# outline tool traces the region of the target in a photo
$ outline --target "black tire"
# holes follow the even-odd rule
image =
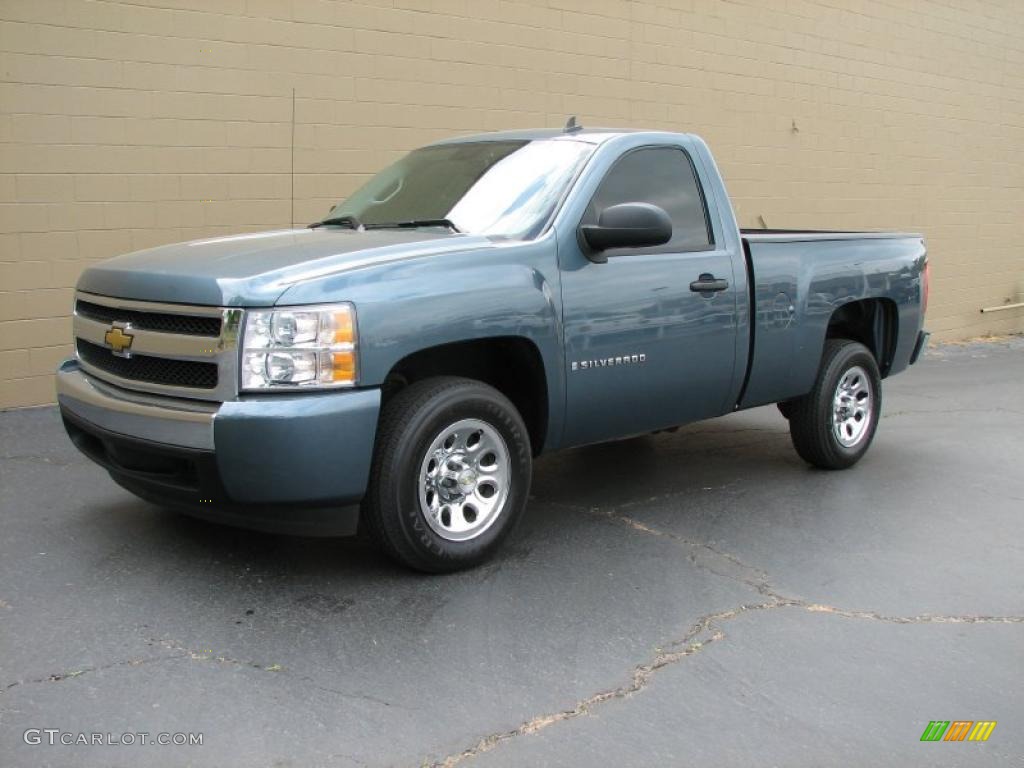
[[[779,411],[784,418],[788,420],[790,419],[792,415],[793,405],[792,401],[784,401],[776,404]]]
[[[874,438],[881,412],[881,381],[876,362],[871,352],[862,344],[844,339],[828,339],[825,346],[817,379],[810,393],[788,403],[791,440],[798,454],[809,463],[822,469],[845,469],[856,463],[866,452]],[[857,368],[866,373],[867,381],[857,386],[869,386],[870,405],[865,426],[859,427],[854,444],[846,445],[836,433],[835,425],[834,402],[839,384],[847,372],[853,372],[855,382]],[[849,441],[855,436],[844,434],[844,438]]]
[[[526,506],[532,474],[532,454],[528,432],[518,411],[508,399],[494,388],[474,380],[452,377],[436,377],[417,382],[400,391],[384,408],[379,423],[373,464],[362,516],[370,536],[387,555],[412,569],[434,573],[449,572],[472,567],[490,558],[520,521]],[[428,524],[420,499],[420,470],[436,437],[451,425],[466,419],[479,420],[499,433],[507,450],[510,480],[504,502],[487,528],[470,540],[454,541],[443,537]]]

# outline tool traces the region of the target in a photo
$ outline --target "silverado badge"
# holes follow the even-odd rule
[[[646,363],[647,358],[646,353],[633,353],[625,355],[594,359],[575,361],[571,361],[571,370],[573,371],[625,365],[639,364]]]
[[[130,323],[126,323],[115,322],[112,326],[104,335],[104,341],[110,347],[113,354],[120,357],[127,358],[131,357],[130,349],[134,338],[134,336],[128,332],[132,329]]]

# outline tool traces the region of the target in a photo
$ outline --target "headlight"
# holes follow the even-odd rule
[[[242,342],[241,381],[243,391],[274,389],[350,387],[355,385],[357,378],[357,338],[355,312],[351,303],[269,310],[247,310]]]

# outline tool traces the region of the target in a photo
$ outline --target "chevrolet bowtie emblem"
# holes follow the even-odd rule
[[[130,323],[116,323],[105,333],[104,338],[105,343],[110,347],[114,355],[126,358],[131,356],[130,350],[134,336],[128,333],[131,329]]]

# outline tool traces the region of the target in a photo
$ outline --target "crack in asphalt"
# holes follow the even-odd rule
[[[691,494],[690,490],[677,490],[623,503],[617,504],[615,508],[619,510],[624,510],[644,505],[649,505],[653,502],[670,500],[680,496]],[[740,488],[741,482],[735,480],[718,485],[710,486],[701,486],[700,490],[704,492],[714,491],[743,494],[744,490]],[[580,505],[568,505],[574,506],[578,509],[600,509],[600,507],[587,508]]]
[[[285,677],[305,683],[318,690],[347,698],[365,701],[386,707],[393,707],[398,706],[383,699],[362,693],[346,691],[323,685],[310,676],[296,674],[278,664],[265,665],[249,660],[241,660],[230,657],[213,655],[202,650],[195,650],[169,640],[151,641],[157,642],[166,648],[181,651],[192,659],[199,661],[213,661],[223,664],[256,669],[280,674]]]
[[[364,701],[389,708],[394,707],[402,709],[409,709],[383,699],[364,693],[347,691],[323,685],[310,676],[296,674],[278,664],[265,665],[249,660],[242,660],[190,648],[170,640],[158,640],[150,639],[147,644],[158,643],[166,648],[182,652],[181,657],[187,656],[194,660],[201,661],[214,661],[221,664],[250,668],[279,674],[283,676],[306,684],[318,690],[346,698]]]
[[[726,638],[726,634],[718,625],[750,612],[794,608],[813,613],[827,613],[850,619],[869,620],[899,624],[961,623],[965,624],[996,623],[1024,623],[1024,616],[992,616],[923,614],[915,616],[889,616],[869,611],[852,610],[790,598],[782,598],[763,603],[741,605],[735,608],[702,616],[683,637],[669,643],[666,648],[657,648],[651,660],[635,667],[628,682],[620,686],[599,692],[576,702],[571,708],[537,716],[510,730],[490,734],[481,738],[472,746],[428,765],[432,768],[449,768],[493,750],[504,743],[519,737],[536,733],[560,722],[587,715],[596,707],[613,700],[629,698],[643,691],[651,682],[655,674],[660,670],[701,652],[709,646]],[[706,635],[705,639],[696,639],[702,635]]]
[[[248,668],[275,673],[305,683],[318,690],[346,698],[360,700],[386,707],[407,708],[367,694],[349,692],[323,685],[311,677],[296,675],[278,664],[265,665],[251,660],[244,660],[222,655],[215,655],[210,651],[192,648],[179,642],[167,639],[148,638],[144,641],[147,646],[158,646],[172,653],[157,656],[125,659],[104,664],[84,667],[80,669],[53,674],[46,677],[14,681],[0,689],[0,696],[20,686],[61,682],[97,672],[120,667],[137,667],[154,663],[183,659],[205,662],[212,662],[223,665]]]
[[[781,609],[796,609],[812,613],[825,613],[845,618],[903,625],[914,624],[1024,624],[1024,615],[999,616],[924,614],[909,616],[894,616],[872,611],[843,608],[784,595],[776,591],[767,580],[767,572],[744,563],[737,557],[705,543],[692,540],[669,531],[663,531],[612,510],[553,502],[558,505],[599,516],[624,525],[640,533],[670,539],[691,549],[707,552],[733,565],[758,574],[757,578],[742,578],[715,570],[694,560],[695,565],[712,573],[744,583],[769,599],[765,602],[741,605],[731,609],[706,614],[698,619],[683,636],[657,648],[649,661],[634,667],[628,682],[614,688],[604,690],[579,700],[570,708],[536,716],[509,730],[488,734],[469,747],[433,763],[423,762],[433,768],[449,768],[488,752],[516,738],[536,733],[558,723],[587,715],[595,708],[610,701],[630,698],[646,689],[658,671],[699,653],[709,646],[726,638],[725,632],[719,625],[750,612],[764,612]]]
[[[353,699],[364,701],[389,708],[395,708],[413,712],[415,708],[407,707],[387,701],[383,699],[362,693],[355,693],[325,686],[315,682],[313,678],[306,676],[299,677],[293,675],[295,678],[305,682],[318,690],[340,696],[344,698]],[[284,676],[289,676],[286,672]]]
[[[595,514],[626,526],[640,532],[655,536],[667,538],[694,549],[705,551],[716,557],[721,558],[742,569],[760,574],[762,580],[766,580],[768,574],[762,569],[749,565],[730,553],[723,551],[708,543],[693,540],[672,532],[657,529],[626,515],[621,514],[613,510],[603,510],[597,506],[586,510],[590,514]],[[654,500],[660,497],[655,497],[650,500]]]
[[[754,589],[764,596],[777,597],[768,581],[768,573],[762,569],[744,562],[736,556],[717,548],[709,543],[693,540],[676,533],[655,528],[613,509],[605,509],[562,502],[550,501],[546,503],[573,511],[597,517],[612,523],[625,526],[635,531],[654,536],[668,539],[690,548],[693,552],[689,559],[694,566],[709,573],[743,584]],[[723,561],[748,575],[740,575],[721,570],[713,565],[715,560]],[[678,496],[680,491],[653,497],[643,502],[633,502],[622,506],[627,507],[656,500],[661,500]],[[722,490],[734,484],[728,483],[710,490]],[[699,558],[698,553],[705,556]]]
[[[125,666],[134,667],[182,658],[186,656],[183,652],[175,655],[163,655],[159,656],[125,659],[105,664],[84,667],[80,669],[53,674],[46,677],[15,681],[6,685],[0,692],[2,694],[20,686],[47,683],[55,683],[83,676],[92,673]]]
[[[629,698],[647,687],[658,670],[698,653],[711,644],[725,638],[725,634],[719,628],[711,628],[714,620],[726,620],[746,611],[766,608],[768,604],[737,607],[736,609],[703,616],[681,639],[670,644],[668,649],[657,649],[652,659],[648,662],[634,667],[630,680],[621,686],[599,692],[577,702],[572,708],[537,716],[510,730],[487,735],[471,747],[431,764],[432,768],[448,768],[492,750],[510,740],[537,732],[557,723],[589,714],[592,709],[611,700]],[[710,632],[709,636],[702,640],[695,639],[705,632]]]
[[[243,660],[221,655],[216,655],[209,651],[194,649],[172,640],[151,638],[146,641],[146,645],[158,645],[169,650],[180,652],[179,658],[187,657],[196,661],[210,661],[226,665],[250,668],[274,672],[282,670],[281,665],[274,664],[266,666],[251,660]]]
[[[709,544],[689,539],[673,532],[660,530],[612,510],[604,510],[594,507],[585,511],[624,524],[638,532],[671,539],[691,548],[706,551],[739,567],[759,574],[757,579],[747,579],[725,574],[697,563],[695,565],[715,574],[746,584],[774,601],[764,607],[798,607],[808,611],[830,613],[848,618],[869,619],[898,624],[925,623],[1024,623],[1024,616],[990,616],[923,614],[912,616],[891,616],[870,611],[839,608],[825,604],[813,603],[778,592],[768,580],[768,573],[764,570],[745,563],[736,556],[718,549]]]
[[[56,683],[93,673],[121,667],[136,667],[148,664],[187,658],[199,661],[210,661],[239,666],[245,666],[272,671],[278,671],[273,667],[265,667],[254,662],[249,662],[222,656],[215,656],[173,641],[154,638],[149,638],[144,641],[147,646],[159,646],[174,653],[142,658],[134,657],[103,664],[84,667],[80,669],[52,674],[46,677],[15,681],[6,685],[0,692],[4,693],[20,686],[47,683]]]

